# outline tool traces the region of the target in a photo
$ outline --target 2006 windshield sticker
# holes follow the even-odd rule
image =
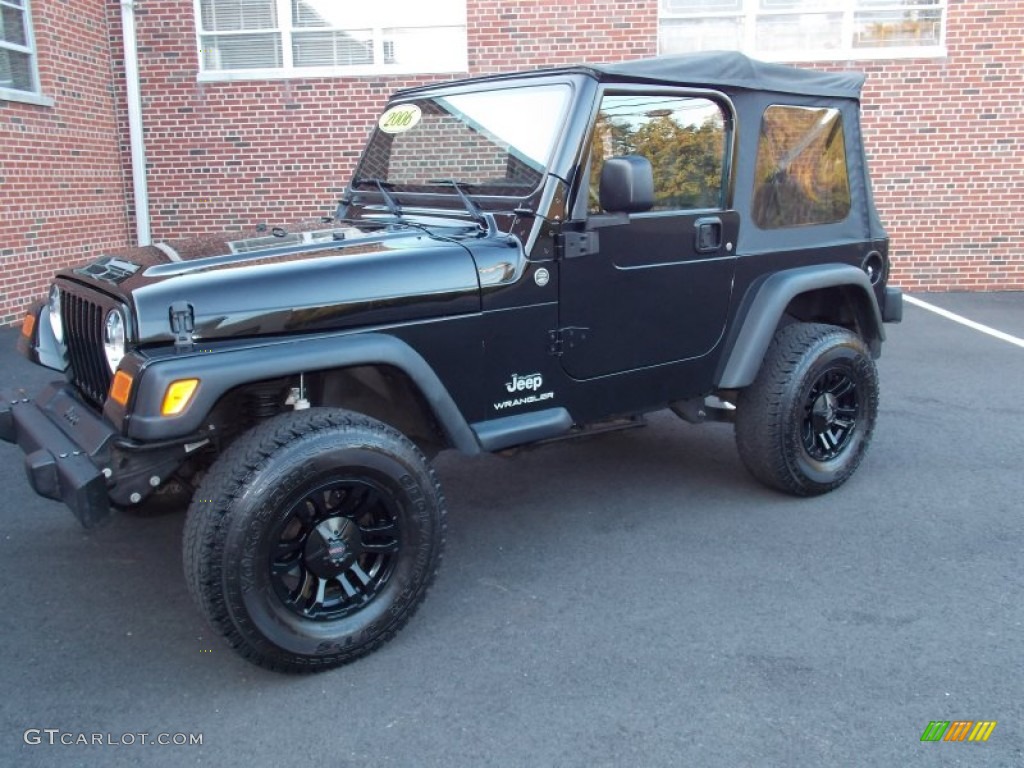
[[[402,104],[390,108],[381,115],[378,121],[379,128],[384,132],[390,134],[402,133],[410,130],[418,124],[422,114],[420,108],[413,104]]]

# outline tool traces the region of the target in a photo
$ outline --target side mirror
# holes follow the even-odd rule
[[[601,208],[610,213],[635,213],[649,210],[654,205],[654,183],[652,166],[646,158],[638,155],[628,155],[607,159],[603,165],[600,178],[599,195]]]

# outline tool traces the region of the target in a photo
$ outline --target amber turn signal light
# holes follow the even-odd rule
[[[172,416],[180,414],[187,407],[199,384],[199,379],[185,379],[172,382],[167,388],[161,410],[162,416]]]
[[[122,406],[126,406],[130,395],[133,382],[132,376],[119,369],[115,374],[111,385],[109,394],[110,398]]]
[[[34,313],[28,313],[24,319],[21,328],[21,335],[27,339],[32,339],[34,333],[36,322],[36,318]]]

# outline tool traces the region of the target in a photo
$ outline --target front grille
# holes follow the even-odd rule
[[[103,331],[106,311],[104,307],[91,300],[62,289],[61,294],[61,312],[73,383],[87,399],[102,407],[112,380],[103,347]]]

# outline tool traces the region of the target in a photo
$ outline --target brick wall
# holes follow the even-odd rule
[[[469,30],[468,34],[469,62],[472,75],[544,66],[620,60],[652,56],[657,54],[657,0],[577,0],[573,2],[559,2],[555,0],[468,0]]]
[[[352,173],[362,147],[384,103],[394,90],[439,79],[431,77],[376,77],[197,83],[199,65],[192,4],[171,0],[143,0],[137,10],[138,40],[154,240],[266,222],[270,224],[329,213]],[[609,60],[653,54],[656,44],[657,6],[653,0],[585,0],[568,6],[538,1],[468,0],[470,75],[590,60]],[[118,19],[120,0],[106,0],[110,15]],[[127,122],[121,117],[127,174]],[[124,82],[119,51],[114,58],[119,81]],[[119,50],[119,29],[112,30]]]
[[[121,170],[111,72],[105,0],[34,0],[31,5],[43,94],[53,99],[53,107],[0,100],[0,321],[0,326],[19,322],[27,304],[45,293],[50,274],[60,266],[86,260],[106,248],[126,246],[129,235],[125,197],[125,179]]]
[[[854,63],[870,75],[864,97],[864,124],[877,204],[893,241],[894,280],[904,287],[921,290],[1024,290],[1024,60],[1024,4],[1017,0],[965,1],[948,3],[947,59]]]
[[[1024,98],[1020,87],[1024,57],[1024,5],[1016,0],[964,0],[948,4],[948,58],[842,63],[869,72],[863,119],[878,203],[893,240],[895,282],[914,289],[1024,289]],[[272,224],[329,213],[351,173],[365,139],[389,93],[440,77],[375,77],[199,83],[193,4],[176,0],[139,0],[137,14],[153,235],[157,240],[266,222]],[[33,0],[44,92],[57,100],[52,110],[0,101],[0,141],[13,149],[1,158],[0,251],[7,269],[1,281],[0,322],[11,322],[29,298],[42,293],[48,275],[57,264],[79,261],[129,238],[130,163],[124,102],[119,0]],[[542,0],[468,0],[469,74],[655,55],[657,47],[657,0],[581,0],[571,4]],[[107,83],[113,68],[114,99]]]
[[[197,83],[199,63],[192,3],[175,0],[142,0],[137,7],[137,35],[149,180],[151,224],[154,241],[242,227],[265,221],[271,226],[332,212],[379,112],[393,89],[430,82],[428,77],[391,78],[375,77]],[[121,89],[123,66],[119,28],[113,31],[116,49],[114,63]],[[126,116],[120,115],[125,171],[130,174]],[[111,17],[120,18],[120,0],[105,0]]]

